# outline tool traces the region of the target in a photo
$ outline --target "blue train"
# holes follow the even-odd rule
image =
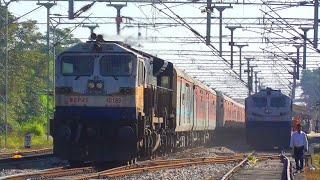
[[[270,149],[277,148],[283,149],[289,147],[290,139],[291,135],[292,113],[292,102],[290,98],[279,91],[281,90],[274,90],[270,88],[266,88],[257,93],[250,96],[245,99],[246,133],[247,143],[252,146],[256,148]]]
[[[174,67],[172,63],[133,48],[121,42],[104,41],[100,35],[97,39],[77,44],[60,54],[56,60],[56,85],[55,89],[56,103],[54,118],[51,122],[51,134],[54,139],[54,154],[60,158],[68,160],[72,163],[78,163],[86,161],[102,162],[111,161],[127,161],[141,157],[149,157],[153,154],[159,152],[170,151],[176,148],[205,143],[211,140],[216,126],[223,127],[244,127],[244,106],[223,95],[216,92]]]

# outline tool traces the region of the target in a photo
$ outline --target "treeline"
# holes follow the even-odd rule
[[[30,132],[37,136],[45,136],[47,120],[46,115],[47,101],[49,101],[50,116],[52,117],[53,109],[53,102],[52,97],[48,99],[46,95],[48,91],[53,93],[53,77],[54,73],[53,66],[53,56],[52,52],[49,60],[47,56],[46,36],[39,32],[36,21],[25,21],[14,22],[15,17],[9,12],[9,29],[8,44],[9,50],[8,73],[8,96],[8,127],[9,135],[16,136],[21,136],[28,132]],[[2,99],[0,99],[0,136],[4,134],[5,127],[4,120],[4,104],[5,84],[5,72],[4,68],[5,60],[5,25],[5,12],[4,7],[0,7],[0,80],[0,94]],[[53,46],[55,46],[56,55],[67,47],[79,41],[79,39],[75,39],[70,32],[70,29],[54,29],[55,38],[50,40],[52,46],[49,50],[53,51]],[[48,80],[48,60],[50,63],[49,69],[50,77]],[[52,37],[53,28],[50,32]],[[48,90],[48,81],[50,85]]]
[[[303,92],[303,97],[304,99],[307,103],[309,107],[313,106],[320,103],[320,68],[312,70],[304,70],[302,75],[301,82],[300,82]]]

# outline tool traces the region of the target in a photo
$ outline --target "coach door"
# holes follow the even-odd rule
[[[187,124],[191,124],[192,120],[191,122],[192,112],[192,95],[191,95],[192,93],[191,88],[189,83],[186,83],[185,86],[185,112],[186,122]]]

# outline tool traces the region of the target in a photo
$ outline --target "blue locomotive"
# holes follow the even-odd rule
[[[216,92],[174,67],[172,63],[133,48],[120,42],[105,41],[99,35],[97,39],[77,44],[60,54],[56,60],[56,85],[55,89],[56,103],[54,118],[51,122],[51,134],[54,139],[54,154],[73,163],[88,161],[100,162],[113,161],[128,161],[140,157],[148,157],[157,152],[171,151],[176,148],[209,142],[218,121],[222,127],[225,121],[230,125],[235,121],[244,123],[244,108],[229,98],[225,99],[221,96],[221,103],[226,104],[220,108],[229,108],[219,110],[223,116],[219,117],[217,113],[219,109]],[[238,112],[238,116],[230,116],[231,112]]]
[[[290,98],[279,91],[281,90],[274,90],[270,88],[266,88],[257,93],[250,96],[245,99],[246,131],[247,143],[252,146],[258,148],[268,149],[279,148],[288,148],[289,146],[291,133],[292,111],[292,102]]]

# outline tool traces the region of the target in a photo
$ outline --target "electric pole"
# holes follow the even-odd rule
[[[112,5],[111,3],[106,6],[110,6],[116,8],[117,12],[116,21],[117,35],[120,35],[120,24],[122,23],[121,10],[123,7],[127,6],[127,4],[113,4]]]
[[[47,140],[49,140],[50,132],[50,116],[49,112],[50,98],[50,62],[50,33],[49,35],[50,27],[50,11],[51,7],[52,7],[57,4],[56,3],[52,3],[49,2],[45,3],[37,3],[37,5],[41,5],[47,8],[47,30],[46,34],[47,48],[47,84],[47,105],[46,109],[47,127]]]
[[[248,46],[247,44],[242,44],[244,45],[239,44],[237,45],[236,43],[235,47],[236,45],[239,49],[239,72],[240,80],[242,80],[242,48]]]
[[[206,45],[209,45],[211,42],[210,38],[211,34],[211,16],[212,10],[211,3],[212,5],[212,0],[207,0],[207,5],[206,9],[207,15],[207,24],[206,39]]]
[[[251,66],[250,65],[250,61],[251,61],[255,58],[245,58],[247,61],[247,70],[244,72],[247,72],[247,80],[248,92],[248,96],[250,96],[252,91],[252,75],[250,78],[250,70]]]
[[[255,76],[255,82],[254,80],[255,86],[255,93],[259,92],[258,91],[258,75],[257,77],[258,72],[259,72],[261,71],[256,71],[254,72]]]
[[[9,93],[9,76],[8,72],[9,66],[9,23],[9,4],[17,0],[11,0],[7,2],[3,1],[4,2],[5,16],[5,51],[4,72],[5,84],[4,87],[4,122],[5,130],[4,128],[5,133],[4,142],[4,148],[8,147],[7,146],[8,128],[8,111]],[[1,2],[0,5],[1,7]]]
[[[297,49],[296,60],[295,62],[296,66],[296,79],[299,79],[300,69],[300,48],[303,46],[300,44],[296,44],[298,45],[292,45]]]
[[[98,28],[100,26],[97,24],[93,25],[85,25],[81,26],[84,27],[89,28],[90,32],[90,35],[94,33],[94,29]]]
[[[231,42],[228,44],[231,46],[230,57],[231,65],[231,69],[233,69],[233,45],[234,47],[233,36],[234,30],[241,27],[242,26],[226,26],[226,28],[228,28],[231,32]]]
[[[293,74],[292,72],[293,77],[292,90],[291,94],[291,98],[292,100],[295,99],[295,95],[296,83],[296,73],[297,75],[296,71],[297,67],[296,69],[297,64],[294,63],[293,68]]]
[[[217,6],[213,7],[216,8],[219,12],[219,52],[221,58],[222,56],[222,12],[227,8],[232,8],[232,6]]]
[[[306,52],[307,48],[306,47],[307,33],[311,28],[309,27],[302,27],[299,29],[303,30],[304,33],[303,38],[303,69],[306,69]]]
[[[318,47],[317,43],[318,45],[318,29],[319,19],[318,14],[319,8],[318,10],[319,6],[319,0],[314,0],[314,28],[313,26],[314,32],[314,45],[313,43],[314,48],[317,48]]]

